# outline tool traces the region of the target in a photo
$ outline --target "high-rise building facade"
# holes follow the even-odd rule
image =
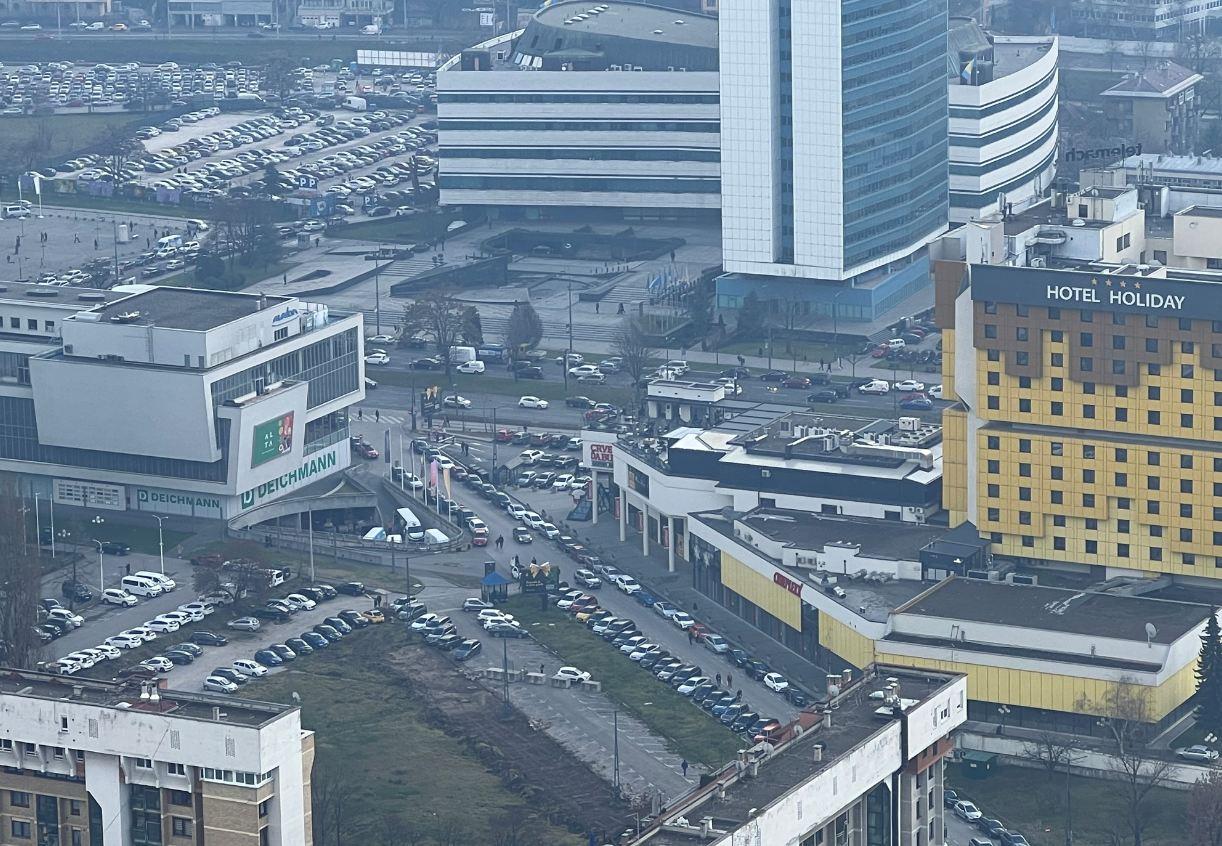
[[[929,282],[924,246],[946,228],[948,209],[948,95],[946,83],[947,7],[945,0],[902,0],[893,4],[867,0],[801,4],[785,0],[727,0],[720,10],[723,262],[727,273],[719,282],[719,306],[735,309],[750,289],[766,300],[786,300],[804,314],[836,313],[850,319],[872,319]]]
[[[958,401],[944,413],[943,494],[952,525],[970,520],[1000,556],[1091,571],[1101,577],[1130,574],[1217,578],[1222,571],[1222,449],[1222,320],[1218,320],[1222,280],[1214,273],[1131,265],[1092,272],[946,263],[937,265],[937,320],[943,331],[945,395]]]

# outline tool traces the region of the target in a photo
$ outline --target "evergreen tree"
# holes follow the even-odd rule
[[[1217,617],[1218,609],[1214,608],[1211,612],[1202,635],[1202,642],[1196,674],[1197,684],[1195,715],[1198,721],[1204,728],[1215,733],[1222,733],[1222,634]]]
[[[750,291],[744,299],[737,320],[737,334],[744,339],[753,339],[763,337],[767,315],[765,305],[754,291]]]
[[[465,344],[478,347],[483,345],[484,341],[481,318],[478,310],[472,306],[468,306],[463,311],[461,333]]]

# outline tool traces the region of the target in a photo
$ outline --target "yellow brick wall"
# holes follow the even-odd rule
[[[943,413],[942,419],[943,431],[943,508],[949,512],[951,526],[956,526],[971,517],[967,514],[968,496],[967,416],[966,411],[960,408],[947,408]]]
[[[955,345],[956,333],[954,329],[946,329],[941,333],[942,351],[942,375],[943,397],[946,401],[956,399],[954,378],[955,362]]]
[[[721,581],[724,586],[761,608],[797,631],[801,631],[801,603],[798,597],[723,551],[721,555]]]

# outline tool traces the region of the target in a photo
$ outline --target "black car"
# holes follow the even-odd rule
[[[308,655],[313,653],[314,649],[312,645],[301,637],[286,638],[285,644],[294,652],[298,655]]]
[[[749,711],[743,711],[731,724],[731,730],[737,733],[741,733],[745,731],[761,717],[757,713]]]
[[[336,616],[331,616],[324,619],[325,624],[332,627],[337,630],[340,634],[345,635],[353,631],[353,627],[345,620]]]
[[[663,663],[668,660],[671,660],[672,656],[668,652],[662,651],[645,656],[639,663],[641,667],[648,670],[652,670],[656,666]]]
[[[462,641],[457,647],[453,649],[452,654],[455,660],[462,661],[468,660],[482,650],[482,643],[478,640],[471,639]]]
[[[304,587],[302,588],[298,588],[297,592],[310,598],[318,602],[322,602],[329,598],[321,588],[315,587]]]
[[[370,621],[355,610],[347,609],[340,612],[338,616],[343,620],[347,622],[354,628],[363,628],[372,625]]]
[[[790,374],[781,370],[769,370],[759,376],[759,380],[767,382],[781,382],[789,378]]]
[[[297,655],[294,651],[285,644],[276,643],[267,648],[283,660],[282,661],[287,662],[295,660]]]
[[[334,627],[327,624],[320,624],[314,627],[314,632],[321,636],[331,643],[339,641],[344,635]]]
[[[366,595],[366,589],[362,582],[347,582],[340,585],[335,589],[340,593],[352,596],[359,596]]]
[[[59,620],[49,619],[42,623],[42,628],[50,630],[55,633],[54,636],[57,637],[64,635],[73,629],[71,624]]]
[[[44,644],[49,642],[56,637],[54,630],[43,626],[34,627],[34,631],[40,642]]]
[[[771,672],[771,668],[765,663],[758,660],[754,659],[747,663],[743,668],[751,678],[758,681],[763,679],[764,676]]]
[[[989,837],[993,839],[998,838],[1001,832],[1007,829],[999,819],[982,816],[974,822],[975,826]],[[957,795],[952,801],[952,803],[958,801]]]
[[[722,370],[719,375],[723,378],[741,379],[750,377],[751,373],[749,369],[745,367],[735,367]]]
[[[566,406],[576,408],[586,409],[593,408],[597,403],[588,397],[583,396],[567,397],[565,401]]]
[[[810,703],[810,699],[807,694],[791,684],[785,690],[783,694],[790,703],[799,708],[805,707]]]
[[[166,651],[162,654],[175,665],[187,665],[194,662],[195,656],[189,653],[178,649],[171,649]]]
[[[61,585],[61,592],[64,597],[75,602],[87,602],[95,598],[93,593],[84,583],[67,580]]]
[[[226,679],[240,686],[245,684],[249,681],[248,677],[231,667],[220,667],[211,671],[210,675]]]
[[[743,667],[752,659],[743,649],[733,648],[726,654],[729,660],[737,667]]]
[[[836,391],[831,389],[823,389],[811,393],[807,395],[806,399],[808,403],[835,403],[840,397]]]
[[[108,541],[101,543],[101,549],[103,553],[121,556],[126,556],[130,554],[131,550],[130,546],[120,542]]]
[[[251,613],[260,620],[269,620],[275,622],[283,622],[291,619],[291,614],[280,608],[269,606],[258,608]]]
[[[327,648],[331,642],[321,633],[314,631],[306,631],[301,634],[300,639],[310,646],[315,650]]]
[[[533,543],[533,535],[528,529],[522,526],[515,526],[512,532],[512,539],[516,542],[526,544]]]
[[[221,635],[207,631],[196,631],[191,634],[190,639],[192,643],[204,646],[222,646],[228,644],[228,639]]]
[[[540,380],[544,379],[544,371],[539,366],[528,366],[517,371],[517,377],[523,379],[533,379]]]
[[[506,623],[498,623],[490,625],[486,630],[487,634],[493,637],[516,638],[522,638],[529,637],[529,633],[521,627]]]

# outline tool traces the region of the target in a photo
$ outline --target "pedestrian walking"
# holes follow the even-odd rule
[[[717,686],[720,686],[722,681],[721,673],[717,673],[715,677],[715,679]]]
[[[544,663],[541,663],[539,669],[539,673],[542,675],[546,674],[545,673],[545,667]]]
[[[620,315],[625,315],[625,305],[621,302],[618,307],[617,314]]]
[[[95,250],[99,249],[99,241],[96,237],[94,240],[94,246]]]
[[[736,696],[735,701],[737,702],[741,701],[742,697],[742,690],[738,689],[736,693]]]
[[[675,262],[676,255],[674,250],[672,249],[670,252],[670,258],[671,264]]]
[[[596,300],[596,314],[600,313],[600,302]]]
[[[503,535],[499,535],[496,540],[496,546],[498,551],[502,549],[504,545],[504,539]]]
[[[363,420],[363,409],[359,408],[358,408],[357,412],[358,420]]]
[[[125,566],[125,575],[131,576],[131,566],[128,562]]]
[[[726,686],[731,688],[733,687],[732,674],[728,673],[726,677]]]
[[[380,422],[380,410],[376,409],[374,411],[375,416],[375,420],[376,422]]]
[[[689,767],[689,764],[686,759],[682,759],[680,765],[683,776],[686,778]]]
[[[687,636],[689,641],[689,645],[694,643],[694,635],[690,627],[687,631]]]

